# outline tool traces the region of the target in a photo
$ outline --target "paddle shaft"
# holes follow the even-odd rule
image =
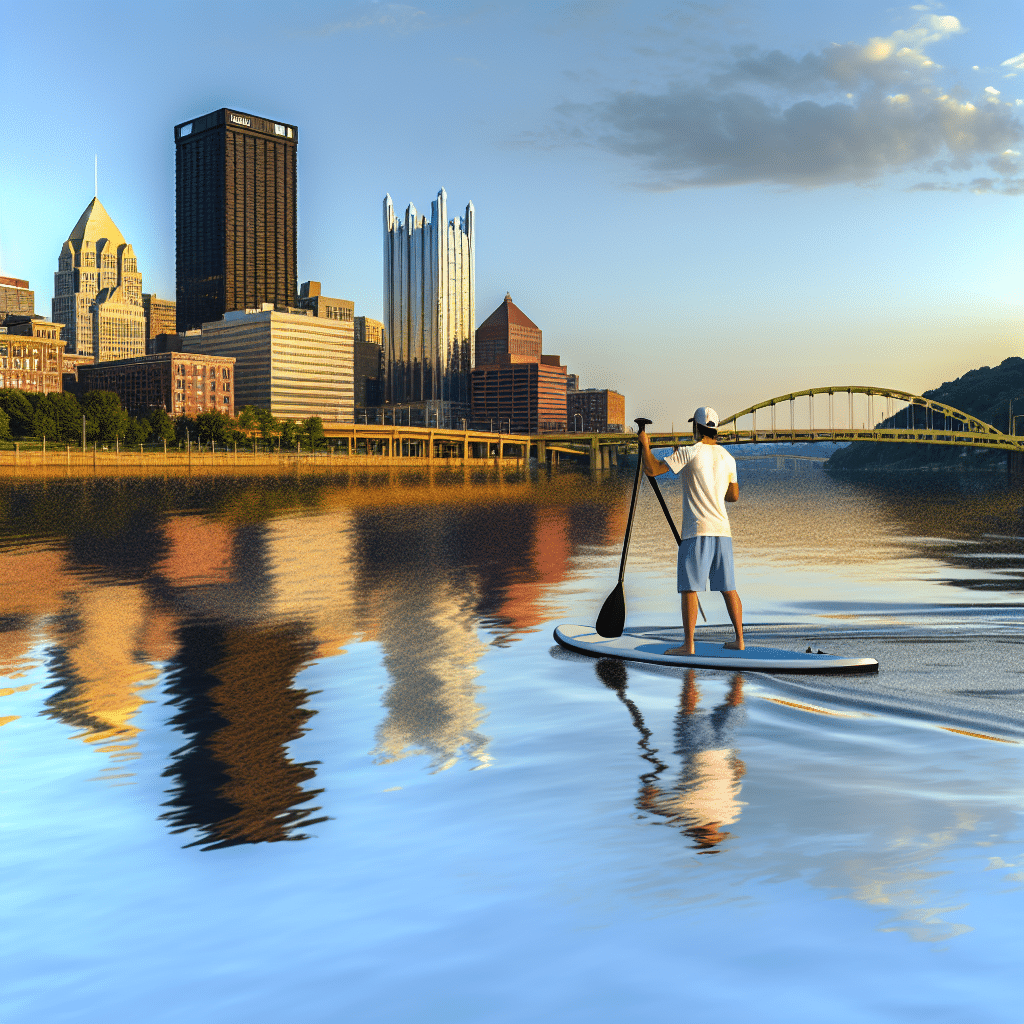
[[[634,516],[638,495],[643,466],[642,452],[638,441],[638,460],[631,500],[628,516],[618,578],[618,582],[621,586],[623,581]],[[641,418],[635,420],[638,427],[638,433],[642,433],[646,424],[652,421]]]

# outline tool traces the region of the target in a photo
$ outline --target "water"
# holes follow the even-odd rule
[[[782,474],[745,463],[740,502],[731,511],[748,636],[779,646],[876,656],[878,677],[790,677],[673,670],[583,659],[552,644],[556,623],[592,620],[615,579],[631,478],[566,474],[549,480],[444,475],[4,483],[0,488],[0,654],[5,878],[3,1021],[616,1022],[630,1020],[1019,1022],[1021,953],[1024,525],[1021,494],[947,485],[930,492],[832,481],[813,467]],[[630,623],[678,623],[671,542],[659,508],[644,490],[626,582]],[[707,636],[727,635],[721,599],[706,594]]]

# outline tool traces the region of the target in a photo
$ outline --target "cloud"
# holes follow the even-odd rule
[[[1024,137],[1024,130],[1011,105],[1000,100],[991,86],[975,102],[948,94],[934,85],[937,66],[925,53],[926,46],[963,31],[955,16],[927,15],[910,28],[860,44],[834,45],[796,59],[781,52],[735,51],[729,64],[702,84],[675,81],[662,92],[619,92],[602,102],[559,107],[566,139],[583,137],[593,144],[620,154],[644,167],[650,177],[640,186],[657,191],[751,183],[769,183],[800,187],[821,187],[844,182],[869,182],[889,173],[930,165],[933,173],[969,170],[976,161],[992,158],[988,165],[1001,174],[1011,171],[1004,155]],[[981,178],[955,187],[981,191],[1007,191],[998,181],[989,188]]]
[[[387,4],[372,3],[364,6],[363,13],[344,21],[335,22],[323,26],[317,30],[317,35],[331,35],[343,32],[352,32],[375,28],[382,28],[403,34],[416,31],[426,26],[427,20],[427,12],[408,5],[391,3]]]
[[[1024,70],[1024,53],[1022,53],[1017,56],[1001,62],[1000,66],[1016,68],[1020,70]]]

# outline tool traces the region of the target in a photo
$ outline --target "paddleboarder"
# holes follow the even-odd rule
[[[677,583],[680,594],[685,641],[683,646],[665,651],[671,655],[695,654],[694,635],[698,604],[697,592],[709,589],[721,592],[735,632],[735,639],[722,645],[726,649],[743,650],[742,603],[735,588],[731,531],[724,502],[736,502],[739,496],[735,459],[717,441],[718,414],[711,407],[699,407],[691,418],[695,443],[689,447],[678,448],[663,460],[653,455],[647,433],[642,430],[638,435],[644,470],[648,476],[655,477],[665,473],[682,474],[684,486],[682,540],[678,550]]]

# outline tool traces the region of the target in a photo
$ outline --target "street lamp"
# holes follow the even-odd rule
[[[582,432],[583,420],[582,414],[578,413],[574,413],[574,432]],[[577,418],[579,421],[579,428],[576,427],[576,422]]]

